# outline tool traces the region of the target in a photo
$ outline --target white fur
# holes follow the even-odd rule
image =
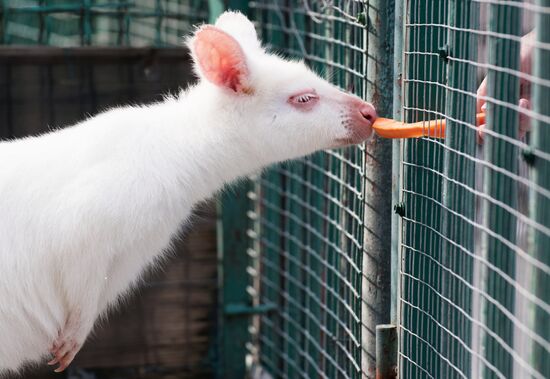
[[[68,128],[40,136],[0,143],[0,371],[19,370],[24,363],[38,361],[48,354],[48,350],[69,317],[77,319],[76,341],[82,344],[97,318],[135,283],[145,269],[165,252],[174,236],[189,216],[195,204],[211,196],[226,183],[272,163],[297,157],[337,144],[336,140],[350,137],[349,101],[357,101],[316,76],[300,63],[290,62],[263,52],[250,24],[241,14],[229,13],[222,16],[219,26],[240,41],[246,54],[253,94],[236,94],[227,89],[215,86],[204,79],[178,96],[156,104],[115,108]],[[319,104],[310,112],[297,111],[286,101],[294,92],[309,88],[315,89],[320,96]]]

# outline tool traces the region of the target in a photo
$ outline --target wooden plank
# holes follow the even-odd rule
[[[92,61],[95,63],[120,63],[121,61],[130,61],[138,59],[143,59],[167,61],[190,61],[189,51],[182,43],[182,47],[168,47],[164,48],[144,47],[72,47],[68,48],[49,46],[32,46],[34,47],[11,45],[6,45],[0,46],[0,59],[5,63],[32,64],[57,64],[66,62],[68,60],[79,63]]]
[[[35,48],[29,49],[0,47],[0,123],[0,138],[19,137],[41,133],[51,127],[68,126],[80,121],[84,118],[114,106],[163,100],[163,95],[178,92],[194,79],[186,49],[123,49],[119,51],[111,49],[85,49]]]

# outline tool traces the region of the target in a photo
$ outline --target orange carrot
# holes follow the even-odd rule
[[[373,125],[373,128],[378,135],[385,138],[409,138],[426,137],[445,138],[446,119],[444,119],[425,121],[407,124],[400,121],[396,121],[391,119],[378,118]],[[476,115],[476,122],[478,126],[485,123],[485,113],[480,113]]]

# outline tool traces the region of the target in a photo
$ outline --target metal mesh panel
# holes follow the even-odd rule
[[[550,378],[550,365],[547,358],[550,351],[550,262],[549,139],[549,41],[550,9],[548,1],[533,2],[499,1],[414,1],[408,1],[405,28],[404,116],[407,122],[443,118],[447,119],[447,135],[445,140],[425,138],[405,142],[402,157],[402,197],[404,208],[400,275],[401,281],[401,364],[403,377],[453,378],[457,377]],[[477,88],[487,75],[487,91],[479,97],[487,102],[487,124],[480,144],[475,123]],[[533,42],[523,44],[524,54],[531,45],[533,51],[521,58],[522,36],[534,29]]]
[[[446,118],[446,139],[425,138],[403,142],[401,152],[401,212],[399,286],[400,365],[402,377],[525,377],[550,378],[550,287],[550,162],[549,147],[550,5],[547,0],[531,1],[458,0],[446,2],[413,0],[405,2],[403,93],[402,114],[407,122]],[[260,259],[253,273],[259,272],[254,288],[259,290],[259,302],[277,305],[278,311],[261,316],[258,322],[259,362],[277,377],[354,377],[371,374],[365,370],[364,305],[365,262],[369,259],[367,200],[372,178],[368,170],[369,152],[362,146],[353,149],[325,152],[280,167],[259,177],[253,197],[257,209],[250,213],[254,246],[249,252]],[[361,25],[359,14],[371,4],[351,1],[289,2],[251,2],[253,13],[264,39],[291,56],[301,57],[340,86],[370,98],[368,38],[369,23]],[[476,119],[478,99],[487,103],[487,123],[480,138]],[[486,91],[475,93],[486,76]]]
[[[374,238],[365,223],[367,211],[377,209],[377,205],[368,204],[367,191],[383,192],[367,175],[368,160],[377,160],[362,145],[352,148],[322,152],[295,162],[281,165],[257,178],[255,192],[256,210],[250,213],[254,226],[252,255],[260,258],[254,271],[259,273],[255,286],[259,291],[259,303],[276,305],[276,311],[261,315],[256,325],[258,329],[259,363],[275,377],[293,377],[358,378],[374,375],[365,361],[373,361],[372,350],[365,347],[374,344],[373,329],[362,322],[364,317],[375,309],[372,304],[366,304],[362,296],[363,284],[370,280],[373,294],[377,279],[367,278],[363,269],[365,239]],[[248,3],[263,41],[272,49],[290,57],[304,59],[307,64],[333,83],[364,98],[372,85],[366,74],[373,58],[367,55],[368,39],[365,16],[372,7],[368,2],[350,1],[260,1]],[[384,314],[389,318],[389,300]],[[389,232],[385,242],[389,253]],[[389,282],[389,273],[380,280]]]
[[[150,46],[181,45],[183,37],[194,24],[201,22],[208,18],[208,2],[201,0],[135,0],[131,1],[93,0],[70,1],[66,0],[0,0],[0,41],[4,44],[42,44],[68,47],[85,45],[104,46]]]

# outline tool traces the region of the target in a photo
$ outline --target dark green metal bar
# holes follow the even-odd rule
[[[161,33],[162,29],[163,17],[162,16],[163,12],[160,0],[156,0],[155,5],[155,12],[156,16],[155,25],[155,37],[154,44],[157,46],[161,45]]]
[[[5,5],[6,0],[3,0],[4,7],[3,12],[9,11],[16,14],[23,13],[78,13],[83,10],[88,9],[97,9],[97,10],[122,8],[133,5],[133,2],[111,2],[103,4],[93,4],[88,0],[84,0],[72,3],[40,5],[10,6]]]
[[[218,234],[220,262],[219,272],[220,292],[220,308],[225,311],[220,312],[220,361],[218,367],[218,378],[244,378],[246,373],[246,365],[245,358],[247,353],[246,344],[249,340],[249,312],[242,311],[252,309],[252,302],[247,290],[249,280],[246,270],[249,265],[249,257],[246,253],[249,243],[246,233],[249,226],[249,220],[245,211],[250,208],[250,200],[247,195],[252,188],[251,182],[247,182],[237,189],[223,193],[219,202],[219,211]],[[239,312],[235,312],[236,307]]]
[[[82,41],[83,39],[82,45],[90,45],[91,43],[92,33],[91,16],[90,12],[91,2],[90,0],[84,0],[83,3],[82,26]]]
[[[210,24],[214,24],[218,16],[223,12],[225,8],[222,0],[208,0],[209,12],[209,22]]]
[[[7,38],[7,20],[9,16],[8,9],[5,4],[5,0],[0,0],[0,31],[1,33],[0,38],[2,42],[3,46],[4,45],[8,43]]]
[[[267,305],[267,304],[260,305],[256,306],[252,306],[245,304],[239,304],[231,303],[225,305],[224,312],[225,316],[233,316],[252,315],[266,313],[275,310],[276,306],[272,304]]]
[[[47,34],[48,33],[44,33],[45,25],[45,20],[44,22],[45,17],[43,13],[39,14],[39,22],[38,20],[39,26],[39,34],[38,39],[41,44],[45,44],[45,38]],[[43,6],[44,0],[40,0],[39,4]]]
[[[397,328],[396,325],[390,324],[376,325],[376,379],[397,379],[398,375],[397,364],[398,342]]]

